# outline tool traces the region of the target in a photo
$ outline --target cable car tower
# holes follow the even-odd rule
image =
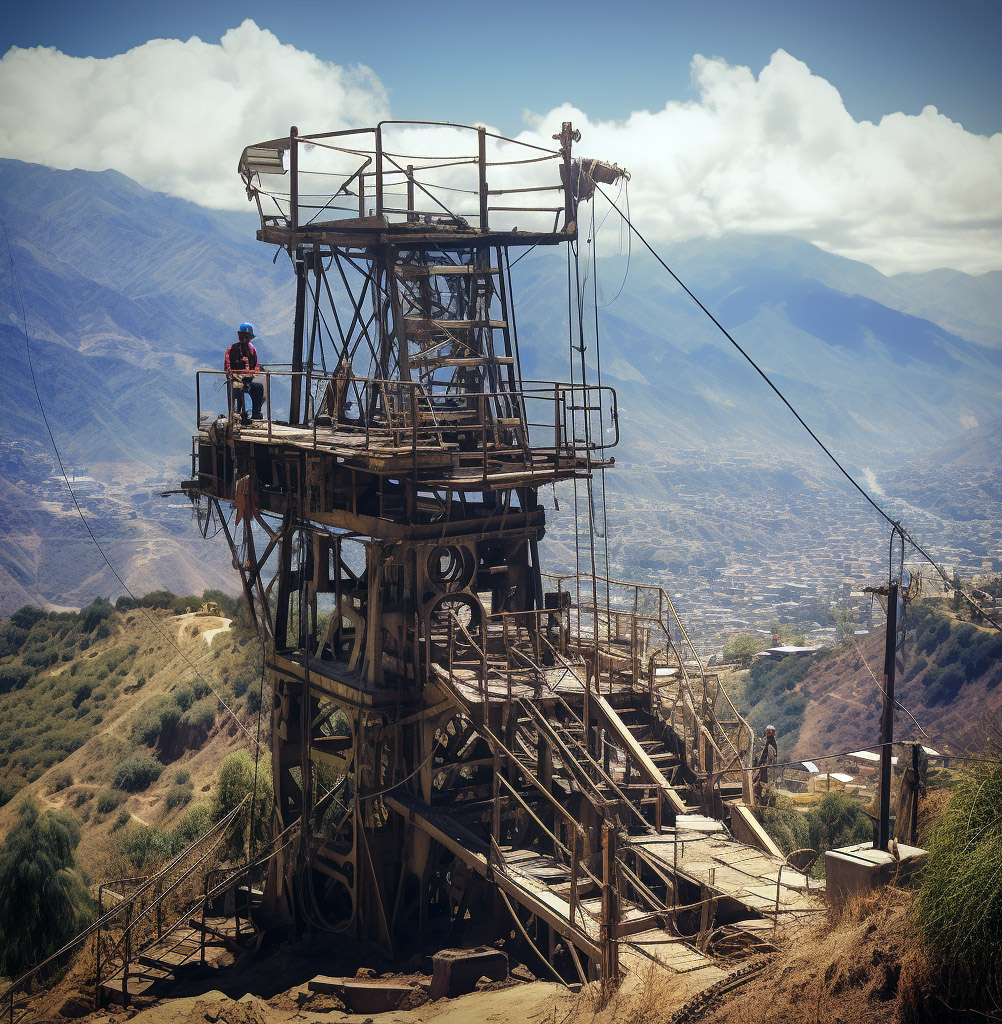
[[[598,578],[593,562],[582,578],[544,575],[538,549],[546,526],[539,488],[562,481],[589,482],[619,437],[615,391],[586,381],[584,359],[565,383],[523,377],[512,291],[510,248],[575,243],[579,204],[624,171],[571,153],[579,134],[565,122],[552,149],[496,136],[484,128],[422,122],[384,122],[374,128],[282,137],[246,147],[238,169],[260,214],[259,240],[287,250],[297,283],[290,364],[263,370],[264,420],[241,424],[227,380],[227,414],[202,413],[218,371],[201,371],[190,497],[219,517],[266,651],[276,836],[297,835],[271,862],[265,901],[273,914],[376,944],[393,957],[420,937],[512,918],[552,961],[583,977],[616,977],[623,907],[665,910],[673,882],[639,853],[628,870],[622,852],[633,836],[662,836],[680,814],[715,809],[728,785],[740,792],[752,735],[738,715],[726,714],[663,590]],[[228,526],[219,503],[236,504],[236,525]]]

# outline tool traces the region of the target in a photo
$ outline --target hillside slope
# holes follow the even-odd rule
[[[1002,710],[1002,634],[958,619],[944,598],[927,597],[916,602],[908,611],[906,640],[896,667],[895,699],[906,709],[895,712],[895,738],[902,741],[921,741],[932,747],[951,751],[980,750]],[[758,735],[767,724],[775,724],[783,756],[812,759],[825,754],[862,748],[879,742],[884,646],[884,633],[879,629],[868,636],[859,637],[813,658],[758,662],[735,688]]]
[[[0,768],[3,777],[0,836],[13,824],[19,803],[27,797],[67,811],[80,821],[83,833],[76,859],[94,883],[134,873],[139,865],[127,863],[124,843],[138,824],[169,831],[200,805],[209,802],[220,763],[230,751],[254,748],[261,651],[256,636],[237,620],[154,608],[117,611],[98,603],[78,613],[54,613],[40,617],[23,611],[0,627]],[[122,789],[122,763],[137,757],[155,761],[160,776],[131,793]],[[233,714],[225,710],[212,690],[226,701]],[[268,735],[266,715],[261,739]]]

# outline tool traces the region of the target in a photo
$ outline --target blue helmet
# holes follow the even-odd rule
[[[253,338],[255,334],[253,325],[247,322],[242,322],[237,330],[238,334],[249,334]]]

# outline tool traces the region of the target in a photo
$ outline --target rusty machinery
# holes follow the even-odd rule
[[[505,139],[477,127],[386,121],[375,128],[283,137],[245,148],[238,168],[261,217],[260,240],[286,249],[297,282],[291,364],[265,370],[265,419],[248,425],[202,411],[213,371],[199,372],[199,425],[187,493],[202,506],[236,505],[236,524],[220,520],[266,650],[277,832],[299,822],[300,842],[272,864],[266,897],[273,912],[374,942],[391,954],[432,927],[499,912],[497,864],[520,843],[581,866],[582,886],[600,888],[613,824],[682,811],[658,789],[659,768],[611,717],[618,679],[627,698],[644,679],[655,700],[673,654],[666,614],[635,587],[629,601],[601,612],[593,563],[589,606],[579,581],[549,581],[540,570],[539,543],[546,525],[539,488],[569,478],[588,482],[618,437],[615,393],[581,379],[554,383],[523,378],[513,306],[509,248],[575,242],[578,203],[624,171],[571,156],[578,134],[565,123],[552,149]],[[570,948],[608,972],[608,950],[576,918],[571,894]],[[695,734],[708,720],[705,706],[688,708]],[[551,948],[561,922],[549,920]]]

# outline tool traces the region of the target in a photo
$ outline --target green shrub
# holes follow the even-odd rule
[[[256,714],[262,709],[263,703],[261,689],[253,688],[247,692],[247,705],[248,711],[252,714]]]
[[[68,771],[62,771],[53,778],[52,785],[52,792],[59,792],[73,785],[73,779],[72,774]]]
[[[195,696],[194,690],[188,686],[181,686],[172,691],[171,696],[173,700],[182,711],[188,710],[194,702]]]
[[[767,788],[767,799],[761,809],[760,816],[763,827],[786,855],[809,846],[809,830],[806,816],[800,812],[792,799],[772,788]]]
[[[74,693],[71,703],[74,708],[79,708],[82,703],[90,697],[93,691],[93,686],[88,682],[84,682],[77,687]]]
[[[181,720],[182,710],[172,697],[167,697],[148,707],[141,718],[133,725],[133,738],[149,747],[156,744],[161,734],[166,730],[173,730]]]
[[[109,813],[118,807],[126,798],[126,794],[118,790],[105,790],[99,795],[96,806],[99,813],[104,814]]]
[[[190,786],[180,785],[175,785],[170,788],[166,795],[166,807],[171,810],[189,803],[192,797],[192,790]]]
[[[233,692],[236,697],[240,697],[247,692],[252,680],[247,674],[241,674],[234,679],[232,686]]]
[[[176,785],[187,785],[191,783],[191,779],[190,770],[182,768],[175,772],[174,780]]]
[[[56,650],[43,648],[30,651],[22,655],[22,663],[28,667],[44,669],[56,663],[59,659],[59,652]]]
[[[130,793],[135,793],[144,790],[160,777],[162,770],[162,765],[155,759],[146,755],[134,754],[120,762],[116,768],[114,776],[114,783],[115,787]]]
[[[138,871],[150,871],[171,856],[170,838],[159,829],[136,822],[132,823],[122,838],[122,852]]]
[[[131,821],[132,815],[127,809],[123,808],[119,812],[112,826],[112,831],[115,831],[125,826]]]
[[[0,658],[16,655],[23,647],[27,639],[28,631],[20,628],[9,622],[0,625]]]
[[[145,608],[165,609],[169,608],[175,598],[174,594],[166,590],[157,590],[148,593],[139,599],[139,604]]]
[[[192,843],[209,829],[214,822],[210,808],[203,804],[198,804],[189,808],[182,817],[170,835],[171,850],[172,854],[179,852]]]
[[[96,598],[92,603],[79,611],[82,630],[87,633],[92,633],[110,617],[114,610],[110,602],[103,598]]]
[[[30,605],[26,605],[14,612],[10,617],[9,621],[19,628],[27,632],[31,630],[35,624],[46,617],[46,613],[41,609],[35,606]]]
[[[87,925],[92,917],[92,902],[75,867],[75,852],[80,836],[80,828],[74,819],[62,812],[42,811],[32,801],[25,801],[18,810],[18,817],[0,849],[0,976],[17,977],[52,953]]]
[[[854,844],[873,841],[873,823],[859,802],[851,794],[831,792],[825,795],[819,803],[815,805],[807,815],[809,846],[820,853],[833,849]]]
[[[0,778],[0,806],[7,804],[23,787],[25,781],[7,776],[5,772],[4,778]]]
[[[0,694],[22,689],[33,676],[31,669],[18,665],[0,666]]]
[[[971,765],[961,777],[948,808],[930,837],[928,858],[913,907],[915,917],[933,961],[941,975],[940,984],[943,1002],[956,1008],[998,1012],[1002,974],[1002,815],[1002,760],[989,760]]]
[[[200,701],[192,706],[182,717],[181,724],[192,728],[199,732],[207,735],[211,730],[215,722],[217,702],[214,697]]]
[[[93,794],[87,791],[81,790],[76,795],[74,801],[74,806],[78,807],[78,808],[82,806],[90,800]]]
[[[247,795],[256,793],[252,809],[248,807],[248,815],[242,828],[232,831],[227,846],[227,851],[232,858],[240,857],[245,847],[250,817],[253,816],[253,844],[255,848],[270,837],[273,799],[271,776],[270,757],[264,752],[257,765],[255,787],[255,763],[248,751],[240,750],[227,756],[221,765],[212,804],[212,818],[217,821],[235,808]]]

